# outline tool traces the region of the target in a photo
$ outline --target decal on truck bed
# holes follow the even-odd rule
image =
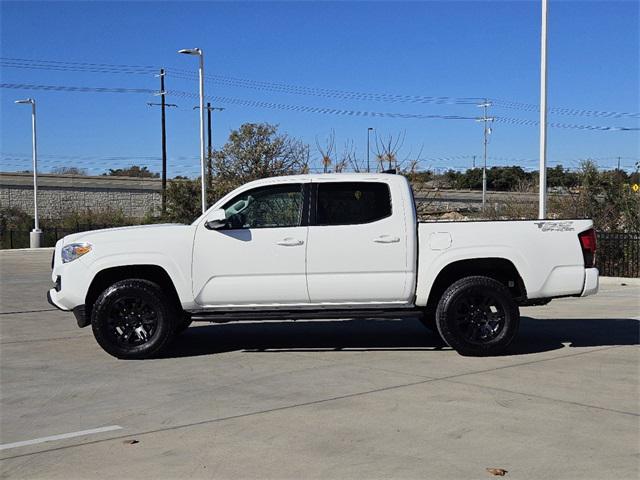
[[[573,221],[564,221],[556,222],[544,221],[539,222],[534,222],[538,227],[540,229],[544,232],[551,231],[574,231]]]

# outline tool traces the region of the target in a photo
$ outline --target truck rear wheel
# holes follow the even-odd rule
[[[485,356],[498,354],[504,351],[513,340],[518,330],[520,316],[518,307],[507,288],[499,282],[491,278],[482,276],[471,276],[456,281],[443,294],[438,304],[436,312],[436,321],[438,329],[445,342],[461,354],[472,356]]]
[[[174,336],[175,322],[179,315],[176,306],[170,302],[156,283],[140,279],[127,279],[115,283],[104,290],[93,305],[91,317],[92,329],[97,342],[105,351],[115,357],[123,359],[141,359],[155,356],[167,346]]]

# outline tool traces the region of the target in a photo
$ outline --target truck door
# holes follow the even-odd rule
[[[307,283],[311,303],[364,304],[405,303],[410,302],[413,270],[413,265],[408,265],[407,246],[407,234],[402,201],[392,204],[392,194],[390,184],[382,181],[313,181],[312,188],[311,217],[309,229],[307,252]]]
[[[202,306],[222,307],[308,304],[309,300],[306,284],[305,267],[308,228],[303,217],[306,187],[303,183],[261,186],[240,193],[223,206],[228,224],[221,229],[209,230],[202,224],[198,227],[195,239],[193,261],[193,285],[195,301]]]

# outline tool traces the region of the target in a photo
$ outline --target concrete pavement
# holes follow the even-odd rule
[[[639,354],[640,286],[605,285],[595,298],[557,300],[545,307],[524,308],[521,332],[509,355],[491,358],[464,358],[449,349],[413,319],[246,323],[219,325],[195,324],[177,340],[165,358],[143,361],[119,361],[100,350],[89,329],[77,329],[73,315],[53,310],[43,297],[50,284],[50,252],[0,252],[0,475],[4,478],[105,478],[489,478],[487,466],[508,469],[507,478],[637,479],[640,474],[640,358]]]

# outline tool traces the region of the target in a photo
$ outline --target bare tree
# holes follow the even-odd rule
[[[356,151],[355,146],[353,140],[346,140],[343,151],[339,159],[336,163],[335,168],[335,172],[338,173],[344,172],[348,168],[352,168],[356,172],[361,171],[356,155]]]
[[[328,173],[329,169],[333,162],[332,160],[332,156],[335,152],[335,131],[332,129],[329,135],[325,140],[324,145],[321,145],[316,135],[316,146],[321,156],[322,163],[323,165],[324,173]]]
[[[406,130],[402,134],[398,134],[395,138],[391,134],[385,139],[380,136],[376,135],[376,157],[380,170],[389,170],[398,168],[398,152],[403,146],[406,134]]]
[[[397,164],[397,170],[412,179],[420,171],[420,167],[421,159],[424,148],[424,144],[422,144],[421,147],[416,156],[413,156],[411,149],[403,160]]]

